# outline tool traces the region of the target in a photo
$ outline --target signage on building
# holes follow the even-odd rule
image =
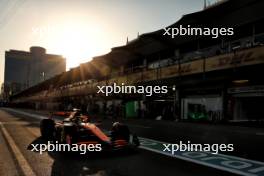
[[[254,48],[241,51],[234,52],[230,54],[221,55],[206,59],[205,71],[211,71],[230,68],[257,64],[264,63],[264,54],[263,47],[256,47],[258,48]]]
[[[244,93],[263,93],[264,91],[264,86],[262,85],[260,86],[253,86],[243,87],[229,88],[228,91],[229,94]]]

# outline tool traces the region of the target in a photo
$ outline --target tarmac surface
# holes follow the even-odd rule
[[[141,137],[141,142],[146,142],[140,148],[134,151],[126,152],[112,152],[106,153],[81,155],[77,154],[68,154],[57,152],[44,152],[42,155],[37,152],[32,152],[29,148],[30,144],[41,144],[47,142],[40,138],[39,125],[40,119],[29,117],[28,115],[19,113],[5,109],[0,109],[0,175],[75,175],[106,176],[110,175],[117,176],[130,176],[150,175],[155,176],[166,175],[193,175],[197,176],[216,175],[234,175],[234,173],[245,175],[250,175],[247,171],[250,169],[251,175],[262,175],[262,159],[263,153],[261,147],[263,150],[263,129],[257,129],[242,127],[219,126],[213,125],[168,122],[158,121],[160,122],[144,120],[140,121],[126,120],[131,130]],[[177,156],[170,156],[158,151],[160,149],[148,146],[150,142],[158,144],[162,141],[168,143],[176,143],[180,140],[185,141],[189,140],[193,143],[233,143],[235,146],[235,152],[230,153],[226,153],[222,157],[235,155],[246,159],[260,160],[259,166],[254,169],[252,164],[247,168],[240,165],[236,165],[236,169],[230,165],[226,165],[227,171],[209,164],[201,164],[203,159],[196,162],[195,158],[187,159]],[[112,120],[107,119],[102,122],[102,127],[106,129],[110,129]],[[48,115],[42,112],[25,111],[31,114]],[[237,158],[241,163],[250,162],[255,163],[253,160],[246,161],[241,158]],[[238,172],[238,166],[242,172]]]

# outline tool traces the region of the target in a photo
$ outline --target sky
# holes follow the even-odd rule
[[[78,66],[81,63],[89,61],[92,57],[105,54],[109,52],[111,48],[125,44],[127,39],[132,40],[136,38],[138,34],[150,32],[163,28],[177,21],[185,14],[202,10],[203,6],[204,0],[0,0],[0,83],[2,83],[4,75],[4,59],[5,51],[12,49],[28,51],[31,46],[40,46],[46,48],[47,53],[63,55],[66,59],[67,63],[67,69]]]

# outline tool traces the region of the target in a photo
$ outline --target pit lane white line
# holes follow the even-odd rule
[[[39,124],[39,122],[32,122],[28,123],[30,122],[15,121],[10,121],[12,122],[0,122],[4,125],[24,125],[35,124]]]
[[[14,156],[15,156],[18,163],[24,175],[29,176],[36,176],[36,175],[25,158],[12,138],[2,123],[0,121],[0,126],[1,130],[14,154]]]
[[[8,108],[2,108],[8,111],[9,111],[17,113],[31,117],[41,120],[47,118],[47,116],[37,115],[39,114],[34,114],[26,112],[19,110]]]
[[[210,167],[224,171],[230,172],[236,174],[247,176],[254,176],[263,175],[264,171],[264,162],[256,161],[248,159],[246,159],[234,156],[221,154],[212,154],[208,152],[176,152],[176,154],[172,154],[171,152],[163,151],[161,147],[164,144],[169,144],[167,143],[155,140],[139,137],[139,138],[141,145],[139,148],[171,157],[172,157],[180,159],[209,167]],[[231,163],[241,164],[237,166],[231,164]],[[230,164],[222,164],[224,162],[229,162]]]
[[[192,159],[176,155],[171,155],[171,154],[160,151],[157,151],[157,150],[142,146],[139,147],[139,148],[147,150],[153,152],[165,155],[171,157],[175,157],[175,158],[190,162],[205,166],[210,167],[224,171],[227,171],[235,174],[247,176],[258,176],[254,174],[252,174],[245,173],[241,172],[232,170],[234,169],[220,167],[213,164],[208,164],[202,163],[199,161]]]

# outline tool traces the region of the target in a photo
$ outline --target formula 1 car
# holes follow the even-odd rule
[[[99,128],[99,124],[91,123],[91,120],[89,116],[77,109],[74,109],[69,116],[62,121],[56,122],[52,117],[42,120],[40,124],[40,128],[41,136],[46,139],[57,141],[60,143],[69,144],[101,144],[102,150],[113,149],[120,149],[134,147],[139,147],[139,141],[136,135],[131,135],[129,130],[127,126],[119,122],[114,122],[111,131],[106,132]]]

